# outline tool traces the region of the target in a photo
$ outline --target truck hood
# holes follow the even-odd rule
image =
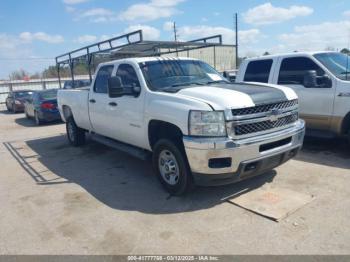
[[[258,83],[234,83],[232,84],[218,84],[214,85],[185,88],[180,90],[177,94],[205,102],[211,106],[215,110],[224,110],[229,109],[251,107],[253,106],[297,99],[296,93],[290,88],[277,85],[264,84]]]

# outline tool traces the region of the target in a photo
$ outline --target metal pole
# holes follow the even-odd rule
[[[60,63],[59,65],[58,60],[56,57],[56,67],[58,76],[59,86],[60,90],[62,88],[61,84],[60,71]]]
[[[238,13],[235,13],[235,43],[236,41],[235,46],[236,63],[236,69],[238,69]]]
[[[174,37],[176,48],[176,55],[178,58],[178,53],[177,50],[178,52],[177,43],[177,35],[176,24],[174,21],[173,25]]]

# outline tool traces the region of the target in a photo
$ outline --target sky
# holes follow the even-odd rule
[[[320,50],[331,49],[338,50],[349,46],[350,36],[350,0],[311,0],[297,1],[283,0],[278,1],[238,0],[116,0],[34,0],[27,1],[19,0],[1,0],[0,5],[0,78],[7,78],[12,71],[22,68],[30,73],[38,72],[49,65],[54,65],[54,57],[65,52],[102,40],[128,32],[142,29],[145,39],[152,40],[173,40],[172,22],[176,22],[179,40],[189,40],[211,35],[222,34],[224,43],[233,44],[235,39],[233,16],[236,11],[239,15],[239,55],[243,57],[260,55],[266,51],[270,53],[291,52],[297,50]]]

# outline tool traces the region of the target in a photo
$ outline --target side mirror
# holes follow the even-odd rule
[[[303,82],[304,87],[308,88],[312,88],[317,87],[317,72],[314,70],[309,70],[311,71],[307,71],[304,75]]]
[[[327,75],[323,75],[325,76],[320,77],[321,81],[321,86],[319,87],[326,88],[331,88],[332,86],[332,79]]]
[[[108,79],[108,93],[109,97],[113,98],[120,97],[124,95],[124,89],[122,85],[121,78],[117,76],[115,76]]]

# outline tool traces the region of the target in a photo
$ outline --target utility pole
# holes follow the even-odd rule
[[[235,13],[234,19],[235,25],[235,48],[236,64],[236,69],[238,69],[238,64],[239,60],[238,55],[238,13]]]
[[[176,56],[178,56],[178,52],[177,51],[178,51],[177,46],[177,35],[176,22],[173,22],[173,26],[174,38],[175,44],[176,46]]]

